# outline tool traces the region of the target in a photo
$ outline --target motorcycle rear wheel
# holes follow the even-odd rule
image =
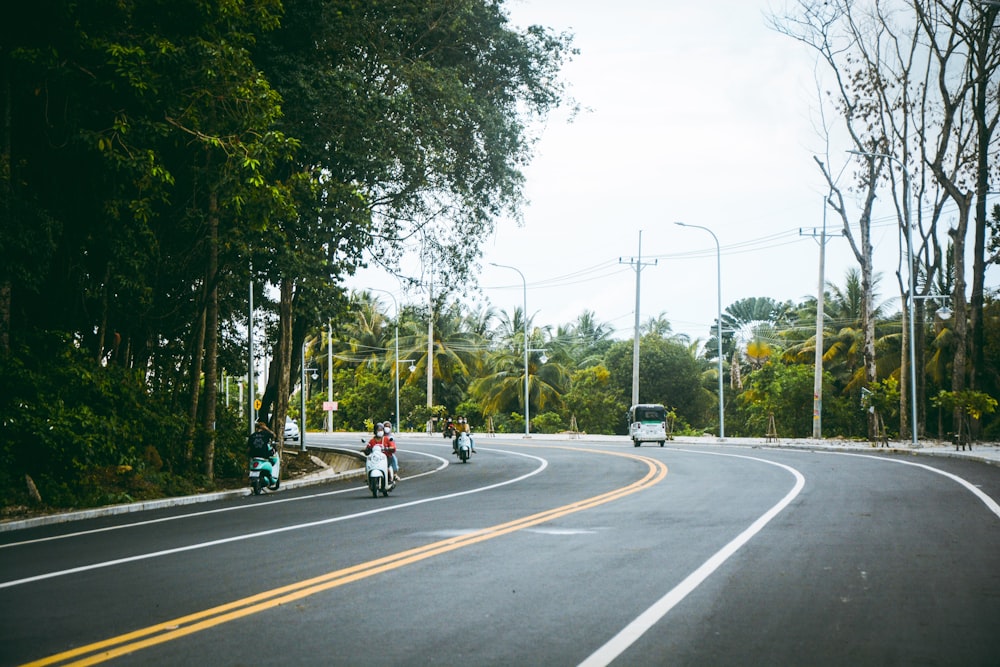
[[[253,495],[260,495],[263,485],[262,478],[259,476],[252,479],[251,482],[252,491]]]

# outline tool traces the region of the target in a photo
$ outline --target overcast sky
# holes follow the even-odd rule
[[[822,227],[826,185],[812,158],[825,149],[817,128],[815,58],[806,47],[766,27],[765,13],[773,3],[751,0],[706,3],[689,0],[513,0],[507,4],[514,25],[540,24],[574,33],[579,54],[564,71],[569,93],[585,110],[569,123],[566,112],[556,112],[540,132],[537,156],[526,172],[528,200],[522,227],[502,220],[494,237],[485,243],[480,287],[494,307],[510,312],[523,304],[522,281],[515,271],[489,266],[490,262],[517,266],[527,279],[527,310],[535,326],[568,324],[588,309],[616,329],[617,339],[633,336],[637,272],[629,262],[637,257],[642,230],[642,263],[657,261],[641,269],[641,321],[664,314],[676,332],[706,340],[717,313],[716,249],[709,232],[674,225],[675,220],[711,228],[721,243],[722,309],[742,298],[758,296],[797,302],[817,293],[819,248],[816,238],[799,235],[799,229]],[[899,237],[890,209],[874,229],[877,271],[883,273],[883,301],[895,296]],[[841,285],[847,269],[856,265],[845,238],[832,237],[827,243],[826,279]],[[403,295],[394,279],[378,271],[363,271],[348,284],[354,288],[374,287],[395,292],[401,304],[417,300],[417,295]],[[833,156],[834,172],[848,162],[845,154]],[[840,227],[832,212],[827,219],[832,232]]]

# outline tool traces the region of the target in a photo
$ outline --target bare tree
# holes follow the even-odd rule
[[[986,191],[988,164],[986,157],[996,123],[995,44],[992,48],[982,31],[996,16],[995,8],[983,10],[962,2],[905,0],[831,1],[797,0],[792,12],[770,18],[774,28],[815,49],[833,82],[820,101],[835,108],[851,146],[867,167],[868,189],[883,175],[888,179],[901,231],[906,233],[907,247],[901,247],[897,274],[902,304],[913,303],[915,341],[907,337],[910,309],[903,307],[903,354],[900,367],[901,385],[908,386],[910,369],[905,354],[913,345],[916,369],[924,368],[924,301],[945,265],[942,261],[940,222],[952,202],[957,210],[957,221],[948,232],[954,269],[952,298],[955,314],[953,329],[957,341],[952,382],[954,390],[963,389],[966,373],[965,239],[974,195]],[[866,189],[863,170],[856,185],[863,201],[859,232],[863,242],[871,210],[872,190]],[[917,432],[923,423],[924,372],[916,372]],[[901,434],[910,433],[909,391],[901,393]],[[835,188],[832,206],[847,220],[840,191]],[[844,226],[864,274],[866,258]],[[914,295],[909,294],[911,271],[915,271]],[[825,176],[834,188],[828,168],[820,161]]]
[[[866,65],[866,59],[855,54],[860,29],[851,13],[851,3],[799,0],[794,11],[770,17],[771,26],[776,30],[801,42],[815,51],[820,61],[830,71],[831,83],[826,90],[821,84],[820,115],[830,103],[844,122],[843,128],[853,150],[863,153],[872,153],[872,147],[881,145],[870,136],[873,126],[871,119],[879,108],[880,98],[871,96],[871,74],[878,71]],[[859,175],[850,187],[861,206],[856,222],[852,220],[843,189],[838,183],[830,166],[830,126],[824,121],[820,127],[827,147],[826,159],[815,159],[830,188],[829,204],[842,220],[844,234],[858,263],[863,297],[862,317],[864,374],[866,384],[877,382],[873,302],[874,271],[871,235],[872,211],[876,197],[878,176],[881,161],[869,160],[867,171]],[[869,418],[869,436],[874,437],[875,423]]]

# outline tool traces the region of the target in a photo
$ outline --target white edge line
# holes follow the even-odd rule
[[[803,475],[796,470],[783,464],[754,457],[687,450],[677,450],[691,453],[729,456],[763,462],[785,469],[795,477],[796,483],[789,493],[736,537],[712,556],[671,590],[636,618],[611,639],[581,663],[579,667],[604,667],[620,655],[702,583],[727,560],[760,531],[800,493],[805,483]]]
[[[519,477],[485,486],[440,496],[436,496],[394,505],[387,505],[367,511],[273,529],[205,542],[87,565],[60,571],[56,571],[15,580],[0,582],[0,589],[10,588],[16,586],[83,572],[190,551],[302,529],[315,527],[394,510],[486,491],[522,481],[544,471],[548,465],[548,460],[533,455],[505,450],[494,450],[535,460],[541,464],[534,470]]]
[[[315,493],[302,496],[278,498],[264,502],[190,512],[164,517],[89,529],[8,543],[0,545],[0,550],[20,546],[136,527],[221,513],[256,509],[278,504],[318,498],[356,491],[357,486],[348,488]],[[413,479],[438,472],[452,464],[442,457],[430,453],[407,450],[400,450],[408,453],[420,455],[440,461],[441,465],[430,471],[413,475],[408,479]],[[338,477],[329,477],[327,481],[337,481],[349,478],[342,475]],[[149,503],[137,503],[151,505],[158,501],[149,501]],[[165,507],[150,507],[147,509],[164,509]],[[118,512],[110,515],[120,515],[126,512]],[[93,512],[100,512],[102,508],[96,508]],[[193,503],[182,503],[182,506],[193,504]],[[296,487],[288,485],[285,489]],[[96,516],[82,518],[98,518]]]
[[[974,495],[995,515],[1000,519],[1000,505],[992,498],[973,484],[965,479],[946,471],[924,464],[876,455],[851,453],[847,452],[821,452],[828,454],[857,457],[918,467],[943,476],[952,480],[964,487]]]

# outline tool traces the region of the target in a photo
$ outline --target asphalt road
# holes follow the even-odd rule
[[[553,443],[481,438],[470,464],[458,464],[445,440],[400,441],[405,480],[389,498],[373,499],[358,479],[272,494],[0,533],[0,664],[93,664],[107,659],[118,665],[660,665],[996,665],[1000,660],[1000,505],[1000,468],[966,460],[686,445],[647,447],[581,440]]]

